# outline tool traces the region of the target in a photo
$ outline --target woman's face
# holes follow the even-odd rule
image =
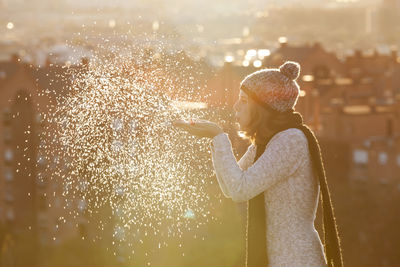
[[[251,120],[251,115],[250,106],[251,104],[247,94],[244,91],[240,90],[239,97],[234,106],[235,113],[235,117],[240,126],[240,130],[244,131],[250,124]]]

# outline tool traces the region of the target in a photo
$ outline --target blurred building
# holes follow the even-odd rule
[[[24,64],[20,64],[18,57],[14,56],[10,62],[2,62],[0,66],[1,79],[0,83],[0,87],[2,115],[2,122],[0,126],[1,139],[0,146],[1,153],[0,158],[1,173],[0,186],[1,194],[2,198],[0,202],[0,219],[4,226],[5,230],[5,239],[10,240],[23,237],[26,245],[23,249],[28,259],[14,259],[26,261],[25,264],[31,262],[36,266],[37,229],[38,219],[36,180],[36,166],[37,142],[36,133],[40,124],[35,116],[35,107],[33,103],[36,99],[37,94],[32,95],[36,90],[35,82],[28,73],[30,72],[29,67]],[[5,246],[7,246],[8,253],[18,253],[11,250],[15,249],[10,244]],[[15,263],[22,266],[23,263]]]
[[[209,100],[209,104],[213,106],[224,106],[233,107],[239,94],[240,83],[245,76],[256,70],[255,68],[236,65],[232,62],[225,62],[223,66],[219,69],[216,72],[208,81],[207,87],[209,88],[211,96]]]
[[[398,139],[400,135],[400,126],[398,118],[400,114],[400,78],[400,64],[396,49],[388,55],[383,55],[376,52],[366,55],[357,50],[354,55],[347,57],[343,63],[346,76],[336,78],[334,83],[328,90],[326,95],[321,95],[321,128],[320,135],[330,139],[341,140],[349,144],[350,150],[349,161],[353,163],[349,174],[350,178],[363,179],[377,179],[378,182],[399,184],[397,174],[400,169],[400,149]]]
[[[285,37],[281,37],[279,41],[280,45],[277,50],[263,60],[263,66],[268,67],[278,67],[286,61],[289,60],[299,62],[301,63],[301,69],[302,75],[313,75],[316,77],[321,79],[326,78],[331,75],[338,75],[343,74],[343,70],[342,65],[335,53],[327,51],[320,43],[308,44],[297,46],[289,44]]]
[[[38,266],[38,259],[43,252],[39,247],[56,244],[77,234],[76,220],[70,220],[65,210],[65,200],[62,196],[63,185],[53,173],[49,173],[48,169],[53,168],[59,159],[46,156],[40,151],[41,142],[40,135],[46,127],[46,121],[42,114],[48,113],[55,104],[55,93],[61,93],[66,81],[59,78],[66,73],[64,68],[57,66],[47,65],[41,68],[37,68],[29,64],[21,62],[18,56],[14,55],[9,61],[0,62],[0,106],[1,110],[0,137],[0,221],[2,238],[0,244],[2,254],[0,258],[6,261],[4,266]],[[25,255],[22,257],[15,257],[15,255]]]

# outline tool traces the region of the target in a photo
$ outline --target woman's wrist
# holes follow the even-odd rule
[[[212,139],[217,136],[225,132],[221,129],[216,130],[214,133],[213,133],[211,137]]]

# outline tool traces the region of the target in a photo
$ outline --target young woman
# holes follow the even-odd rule
[[[239,98],[234,106],[240,128],[252,142],[242,158],[237,162],[234,156],[229,138],[217,124],[207,121],[176,121],[175,125],[197,136],[212,138],[212,159],[219,184],[225,196],[237,202],[248,202],[246,265],[250,267],[271,266],[343,266],[338,235],[318,142],[309,128],[303,124],[302,116],[293,110],[299,96],[299,87],[296,81],[300,72],[300,65],[295,62],[287,62],[278,69],[265,69],[252,73],[241,82]],[[323,246],[314,225],[320,189],[322,196],[325,246]]]

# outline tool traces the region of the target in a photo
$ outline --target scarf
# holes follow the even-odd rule
[[[305,135],[308,141],[308,146],[310,153],[312,163],[320,183],[321,198],[323,214],[324,249],[326,257],[328,263],[328,267],[342,267],[343,264],[337,228],[332,204],[322,159],[319,143],[310,128],[303,124],[303,119],[300,113],[296,112],[292,108],[287,114],[287,119],[284,124],[274,127],[276,130],[263,145],[258,143],[254,163],[262,155],[265,150],[266,146],[275,134],[290,128],[296,128],[301,130]],[[246,240],[246,267],[264,267],[268,266],[267,246],[266,235],[266,219],[264,199],[264,193],[262,193],[247,202],[247,217]]]

